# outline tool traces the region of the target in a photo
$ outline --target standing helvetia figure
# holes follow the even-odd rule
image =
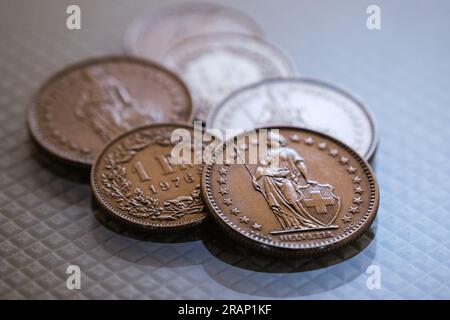
[[[266,158],[261,160],[255,172],[253,183],[256,190],[261,192],[284,230],[274,230],[272,233],[278,233],[302,230],[314,230],[328,228],[337,228],[337,226],[330,225],[335,219],[340,206],[340,199],[332,193],[332,186],[320,184],[309,179],[306,166],[303,158],[299,155],[297,151],[286,146],[287,142],[283,136],[279,135],[275,137],[272,133],[272,138],[269,143],[270,148]],[[278,166],[272,166],[274,162],[278,162]],[[276,161],[272,161],[276,157]]]

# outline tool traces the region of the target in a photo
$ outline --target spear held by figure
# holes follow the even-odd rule
[[[279,222],[283,228],[284,229],[288,229],[289,227],[288,222],[285,221],[285,219],[289,219],[295,221],[298,219],[292,214],[288,212],[287,212],[279,207],[271,207],[271,209],[275,214]],[[267,202],[270,203],[267,195],[259,183],[258,183],[256,178],[249,168],[247,164],[236,147],[235,145],[234,148],[235,152],[243,162],[244,165],[247,171],[251,177],[252,179],[252,183],[254,188],[261,193]]]
[[[251,177],[252,179],[252,183],[255,189],[261,193],[267,201],[267,196],[264,191],[258,183],[255,176],[253,174],[245,161],[245,159],[243,159],[239,151],[238,151],[236,146],[234,146],[234,150],[235,152],[239,157],[242,161],[247,171]]]

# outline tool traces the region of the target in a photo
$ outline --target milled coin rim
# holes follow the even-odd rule
[[[371,128],[371,141],[368,149],[363,156],[365,160],[372,161],[379,144],[379,135],[378,126],[371,110],[357,98],[353,95],[342,89],[332,84],[316,79],[304,77],[275,77],[271,78],[268,78],[240,88],[234,91],[226,97],[209,112],[206,122],[206,128],[213,128],[212,125],[217,118],[218,112],[227,104],[237,96],[246,91],[255,89],[271,83],[299,83],[315,85],[335,92],[347,98],[352,101],[361,109],[368,120]],[[266,125],[264,124],[257,128],[279,125],[274,123],[269,123]],[[308,129],[300,126],[291,126],[295,128]],[[284,127],[286,126],[279,124]]]
[[[222,228],[231,237],[247,246],[267,253],[279,255],[294,255],[305,256],[323,253],[345,246],[357,240],[369,229],[376,217],[379,205],[379,187],[375,176],[369,163],[350,147],[338,140],[326,134],[314,130],[292,126],[266,126],[265,129],[296,130],[303,134],[308,133],[327,139],[347,151],[361,166],[368,178],[371,194],[368,209],[364,216],[360,218],[356,224],[344,233],[340,235],[327,240],[322,240],[317,243],[302,244],[286,243],[277,243],[257,236],[256,234],[243,229],[230,220],[227,215],[223,213],[212,195],[210,178],[212,168],[215,164],[210,162],[204,166],[202,174],[202,188],[204,200],[208,207],[213,218]],[[231,138],[219,146],[216,150],[216,155],[221,152],[221,147],[235,138]],[[240,135],[245,135],[245,132]]]
[[[187,110],[186,124],[191,119],[193,110],[192,99],[189,91],[186,85],[178,75],[161,65],[152,61],[141,58],[117,55],[109,55],[107,56],[100,56],[86,59],[72,64],[58,71],[48,78],[38,89],[32,97],[27,113],[27,127],[33,139],[42,147],[52,155],[62,160],[67,163],[83,167],[91,167],[96,155],[92,157],[88,156],[78,156],[68,151],[56,147],[48,138],[39,123],[38,117],[39,99],[48,86],[58,79],[79,69],[98,64],[116,62],[127,62],[152,68],[155,70],[165,73],[181,86],[180,88],[185,94]]]
[[[236,19],[236,21],[243,21],[242,25],[249,30],[249,35],[253,35],[256,37],[264,37],[265,33],[259,24],[251,17],[245,13],[235,8],[214,3],[199,1],[191,1],[191,2],[167,4],[154,10],[148,10],[130,23],[126,30],[123,40],[123,47],[126,54],[134,56],[149,56],[138,49],[138,37],[148,28],[158,20],[164,17],[175,13],[186,8],[190,10],[201,7],[202,11],[205,7],[217,9],[227,12],[224,14]],[[166,48],[159,58],[160,60],[170,48]],[[206,31],[197,35],[211,33]]]
[[[110,214],[111,214],[125,222],[137,227],[147,229],[158,231],[167,231],[189,229],[203,223],[208,217],[206,205],[201,217],[194,219],[188,220],[188,222],[173,222],[169,225],[161,223],[142,223],[142,221],[138,219],[130,217],[111,205],[108,198],[104,197],[97,182],[99,164],[103,156],[108,149],[117,142],[125,137],[134,133],[137,131],[149,129],[154,129],[158,127],[166,127],[183,128],[191,130],[194,130],[194,127],[185,123],[174,122],[172,123],[165,122],[167,123],[160,123],[140,126],[119,135],[114,138],[109,142],[105,146],[97,156],[91,169],[90,176],[90,183],[92,191],[96,200],[101,206],[104,209]],[[205,203],[203,193],[201,196]],[[199,184],[201,185],[201,174]]]

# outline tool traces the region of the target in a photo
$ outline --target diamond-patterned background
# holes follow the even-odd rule
[[[82,13],[82,30],[70,31],[65,28],[66,8],[72,1],[50,0],[35,1],[1,0],[0,8],[0,297],[9,299],[40,298],[46,299],[127,298],[225,298],[317,298],[321,299],[450,298],[450,196],[450,146],[450,110],[450,44],[450,4],[445,1],[365,1],[292,1],[229,0],[225,4],[243,10],[261,24],[269,39],[289,53],[297,65],[300,75],[320,79],[342,87],[366,102],[377,117],[380,133],[380,146],[374,163],[381,190],[381,202],[377,220],[373,230],[352,246],[329,255],[313,259],[275,259],[259,256],[231,245],[216,235],[214,226],[208,225],[201,230],[199,240],[193,240],[184,235],[175,235],[169,239],[146,235],[124,229],[106,217],[93,204],[89,186],[68,169],[40,159],[39,153],[32,148],[25,124],[25,112],[32,94],[47,77],[67,64],[96,55],[122,52],[122,36],[128,23],[146,9],[157,8],[163,1],[78,0]],[[382,30],[370,32],[366,27],[366,9],[371,3],[381,6]],[[82,273],[81,290],[67,290],[65,269],[71,264],[79,265]],[[381,271],[381,290],[368,290],[366,283],[368,277],[366,270],[370,265],[378,265]]]

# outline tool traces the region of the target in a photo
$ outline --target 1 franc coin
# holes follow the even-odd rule
[[[145,14],[134,21],[127,30],[124,41],[125,49],[128,54],[140,56],[157,60],[161,59],[165,52],[176,43],[186,38],[201,34],[215,32],[231,32],[244,34],[261,37],[263,33],[259,26],[249,17],[237,10],[219,5],[210,3],[198,3],[194,2],[166,6],[154,12]]]
[[[322,253],[345,245],[355,240],[367,230],[374,220],[378,208],[379,196],[378,186],[370,165],[352,149],[341,142],[327,135],[314,131],[292,127],[271,128],[266,135],[269,139],[263,138],[263,129],[259,129],[246,140],[230,140],[227,147],[232,149],[230,154],[234,155],[234,160],[241,159],[241,164],[219,163],[224,153],[223,147],[216,150],[215,162],[205,165],[202,178],[202,188],[206,202],[210,209],[212,217],[218,222],[231,237],[250,247],[260,249],[268,253],[284,255],[306,255]],[[264,145],[267,149],[253,164],[249,155],[252,148],[260,148]]]
[[[155,124],[134,129],[125,133],[111,141],[99,154],[91,171],[91,186],[98,203],[109,213],[126,223],[139,227],[161,231],[184,229],[200,224],[207,217],[200,187],[202,164],[197,164],[182,162],[174,163],[171,151],[176,144],[172,137],[173,130],[182,129],[192,135],[195,129],[186,125],[176,124]]]
[[[160,66],[140,59],[116,56],[87,60],[64,69],[48,80],[35,95],[28,113],[28,124],[32,136],[37,143],[52,155],[71,163],[90,167],[94,158],[107,142],[120,133],[141,125],[160,122],[188,121],[191,115],[191,99],[188,90],[176,75]]]
[[[192,96],[194,108],[194,120],[206,121],[209,112],[212,108],[233,91],[243,86],[271,77],[286,77],[295,75],[295,69],[288,58],[277,48],[264,40],[245,35],[228,33],[218,33],[192,37],[180,42],[171,48],[163,58],[163,63],[181,77],[189,88]]]
[[[363,104],[349,94],[331,85],[316,80],[290,78],[292,79],[268,79],[235,91],[225,99],[210,112],[206,125],[208,128],[229,129],[239,129],[246,130],[273,124],[280,125],[289,125],[303,127],[322,132],[339,139],[354,149],[366,159],[370,159],[376,150],[378,139],[377,130],[373,116]]]

